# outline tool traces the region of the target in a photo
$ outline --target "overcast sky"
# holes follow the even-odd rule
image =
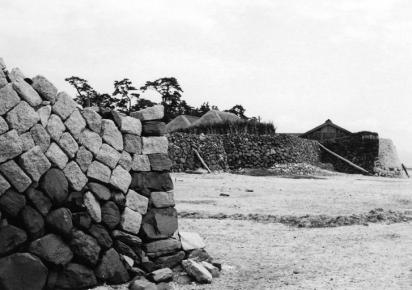
[[[0,16],[1,38],[0,53],[9,67],[19,67],[30,77],[41,74],[49,78],[59,89],[75,93],[64,81],[65,77],[76,75],[87,79],[97,91],[112,93],[114,81],[128,76],[138,87],[146,81],[166,76],[175,76],[184,89],[184,99],[190,104],[197,106],[206,100],[224,110],[236,104],[243,104],[248,116],[260,116],[267,121],[273,121],[280,132],[304,132],[322,123],[329,118],[337,124],[351,131],[369,130],[378,132],[381,137],[391,138],[397,146],[402,161],[412,166],[412,1],[408,0],[287,0],[247,1],[235,0],[197,1],[193,0],[181,1],[90,0],[72,1],[42,0],[30,1],[0,1]]]

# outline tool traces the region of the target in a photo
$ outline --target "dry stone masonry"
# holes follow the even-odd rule
[[[28,80],[18,68],[7,73],[4,63],[0,58],[0,290],[82,289],[105,283],[121,284],[131,280],[130,289],[156,289],[152,282],[162,282],[171,280],[175,273],[170,269],[181,264],[196,281],[211,283],[211,271],[217,268],[211,264],[201,264],[211,260],[198,236],[185,235],[183,245],[180,240],[173,191],[173,184],[169,173],[172,163],[168,156],[168,139],[164,137],[163,106],[156,106],[134,113],[132,117],[113,111],[111,118],[102,118],[95,108],[80,108],[67,93],[61,92],[42,75]]]

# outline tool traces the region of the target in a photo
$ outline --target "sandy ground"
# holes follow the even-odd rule
[[[217,261],[223,262],[224,269],[220,278],[214,280],[213,285],[196,285],[176,286],[176,289],[370,289],[412,289],[412,223],[376,224],[311,229],[290,227],[275,223],[265,224],[251,221],[221,220],[204,219],[200,220],[181,218],[179,222],[180,230],[187,230],[199,232],[206,239],[207,249]],[[178,210],[218,213],[253,213],[287,215],[321,214],[334,215],[349,215],[355,213],[363,213],[375,208],[390,210],[412,211],[412,181],[405,179],[390,179],[359,176],[355,175],[327,177],[326,179],[289,179],[277,177],[253,177],[227,174],[203,175],[173,174],[175,185],[175,196]],[[229,197],[221,197],[220,193],[229,194]]]

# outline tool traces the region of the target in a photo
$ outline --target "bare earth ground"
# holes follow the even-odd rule
[[[204,237],[209,253],[218,261],[224,263],[224,269],[220,278],[215,279],[212,285],[173,285],[177,289],[412,289],[412,222],[391,224],[377,223],[329,228],[303,228],[291,227],[276,223],[263,223],[245,220],[190,219],[179,218],[179,230],[196,231]],[[175,195],[178,211],[194,211],[212,214],[220,213],[231,214],[239,213],[244,214],[254,213],[261,214],[289,215],[322,214],[333,216],[365,213],[376,208],[412,213],[412,181],[407,179],[391,179],[350,175],[332,176],[325,179],[290,179],[272,176],[262,177],[255,177],[229,174],[193,175],[179,173],[173,175],[175,186]],[[221,193],[230,194],[226,198]]]

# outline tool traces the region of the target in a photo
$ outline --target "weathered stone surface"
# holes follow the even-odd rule
[[[59,272],[54,286],[57,289],[82,289],[92,287],[97,285],[97,280],[93,270],[83,265],[75,263],[69,263],[66,267]]]
[[[8,113],[6,117],[8,123],[11,128],[17,130],[18,133],[23,133],[27,131],[35,124],[39,121],[39,116],[35,111],[29,104],[24,101],[22,101],[10,111]]]
[[[130,283],[129,290],[158,290],[158,288],[155,283],[150,282],[146,279],[142,277],[142,278],[135,280],[134,280]]]
[[[177,252],[181,250],[181,242],[175,239],[165,239],[147,243],[143,246],[148,256],[153,258],[158,257]]]
[[[9,73],[8,75],[10,79],[12,82],[17,80],[20,79],[24,79],[26,78],[24,74],[20,69],[21,68],[12,68],[12,69]]]
[[[0,174],[0,196],[10,188],[11,186],[7,180]]]
[[[169,159],[168,154],[162,154],[159,153],[155,154],[149,154],[148,156],[150,163],[152,172],[153,171],[169,171],[172,165],[172,161]]]
[[[142,130],[142,125],[139,119],[134,118],[120,113],[115,111],[111,112],[113,113],[114,120],[122,133],[126,133],[130,134],[139,135],[140,137]]]
[[[166,172],[137,172],[133,174],[132,184],[131,182],[130,188],[146,196],[150,196],[150,191],[169,191],[173,190],[173,183],[171,179],[170,174]]]
[[[89,191],[84,195],[84,204],[88,211],[91,217],[95,222],[100,223],[102,220],[101,208],[99,203],[93,194]]]
[[[142,127],[142,132],[144,136],[162,136],[166,134],[166,126],[164,122],[158,121],[147,121],[143,123]]]
[[[12,252],[19,248],[27,239],[27,235],[26,234],[23,230],[12,225],[7,225],[0,227],[0,237],[1,235],[0,244],[0,256],[11,253]]]
[[[73,258],[73,254],[68,245],[64,243],[62,239],[58,236],[54,234],[49,234],[45,236],[32,242],[29,247],[29,252],[36,255],[42,259],[48,262],[52,263],[56,265],[65,265],[69,263]]]
[[[0,89],[4,87],[8,84],[8,81],[2,69],[0,67]]]
[[[172,268],[180,264],[181,262],[185,257],[185,253],[184,251],[180,251],[172,255],[162,256],[154,260],[155,264],[165,267]]]
[[[34,141],[30,132],[27,132],[20,135],[20,139],[22,144],[22,151],[25,152],[29,150],[35,146],[35,145]]]
[[[66,132],[62,134],[58,142],[59,145],[62,149],[70,158],[74,158],[78,150],[78,145],[77,143],[70,133]]]
[[[169,268],[163,268],[154,271],[150,273],[150,276],[153,281],[157,283],[171,281],[173,278],[173,271]]]
[[[116,150],[112,147],[106,144],[103,144],[100,149],[98,155],[97,153],[96,159],[101,162],[113,169],[115,168],[121,156],[121,154]]]
[[[46,223],[49,228],[54,232],[58,233],[64,236],[69,236],[73,227],[72,219],[72,215],[70,210],[66,208],[59,208],[52,211],[47,215],[46,219]]]
[[[130,153],[141,154],[142,150],[142,138],[139,136],[131,134],[125,134],[123,135],[124,145],[124,150]]]
[[[114,148],[119,151],[123,150],[123,140],[121,132],[118,129],[115,124],[112,120],[104,119],[102,121],[102,131],[103,135],[102,137],[105,142],[110,145]]]
[[[15,218],[24,207],[26,203],[26,200],[23,194],[18,193],[12,189],[8,189],[4,194],[0,196],[0,208],[3,213],[7,213],[8,215]]]
[[[65,126],[59,116],[52,114],[49,118],[47,124],[46,129],[54,141],[58,141],[65,130],[66,129]]]
[[[16,91],[15,92],[11,84],[8,84],[0,89],[0,116],[4,115],[5,114],[17,105],[20,101],[20,99]]]
[[[22,209],[21,214],[21,218],[24,226],[27,232],[31,237],[31,238],[35,239],[40,237],[44,235],[45,231],[45,225],[44,220],[40,213],[39,213],[32,207],[27,205]]]
[[[161,209],[152,208],[148,212],[144,217],[142,223],[142,232],[147,238],[152,240],[168,238],[171,237],[178,227],[177,216],[177,211],[173,208],[165,208]]]
[[[46,216],[50,210],[52,206],[52,204],[49,198],[42,192],[32,187],[29,188],[29,189],[25,191],[25,194],[27,198],[34,206],[43,216]]]
[[[48,271],[40,259],[28,253],[17,253],[0,259],[0,286],[2,290],[42,290],[46,283]]]
[[[133,249],[121,241],[115,240],[114,245],[114,247],[119,254],[125,255],[131,257],[135,263],[140,264],[140,259],[137,255],[133,250]]]
[[[61,170],[55,168],[51,168],[45,175],[42,179],[41,183],[41,187],[43,190],[53,202],[59,205],[63,203],[66,199],[68,195],[68,182],[64,174]]]
[[[203,240],[198,233],[192,232],[179,232],[181,242],[183,250],[186,251],[191,251],[191,250],[204,248],[206,246]]]
[[[63,171],[67,179],[74,190],[79,191],[83,189],[83,188],[86,184],[88,180],[75,161],[70,161],[66,166]]]
[[[129,190],[126,196],[126,206],[131,209],[138,212],[143,215],[146,214],[148,206],[148,198],[145,197],[137,193],[133,190]]]
[[[9,161],[0,165],[0,171],[4,177],[8,180],[15,189],[20,192],[24,192],[30,185],[32,182],[31,180],[17,164],[17,163],[12,160]]]
[[[76,140],[79,138],[81,132],[85,129],[86,125],[86,122],[78,109],[75,109],[68,119],[64,123],[66,127],[68,130]]]
[[[190,252],[188,258],[193,260],[197,262],[207,261],[208,262],[212,262],[213,260],[213,259],[204,248],[200,249],[196,249]]]
[[[149,159],[147,155],[142,155],[134,154],[132,162],[132,170],[135,171],[143,172],[146,171],[150,171],[151,167]]]
[[[50,137],[45,128],[40,124],[36,124],[31,128],[30,132],[34,141],[35,145],[40,146],[42,152],[46,152],[50,144]]]
[[[98,134],[100,134],[101,130],[101,125],[102,119],[100,115],[91,108],[85,108],[82,113],[84,118],[85,119],[87,124],[90,129]]]
[[[202,283],[211,283],[212,281],[212,276],[206,268],[202,265],[190,259],[188,259],[182,261],[182,265],[186,272],[196,280],[197,282]]]
[[[96,239],[98,243],[103,249],[107,249],[111,247],[113,243],[113,242],[109,234],[105,228],[103,227],[105,226],[93,224],[90,228],[89,231],[90,234]]]
[[[117,166],[113,171],[110,180],[110,184],[119,189],[123,192],[126,193],[128,189],[131,182],[131,176],[128,171],[127,171],[120,166]]]
[[[159,120],[163,118],[164,116],[164,107],[161,105],[156,105],[136,112],[132,112],[130,115],[133,117],[138,119],[142,121]]]
[[[65,168],[68,161],[68,157],[67,156],[56,143],[52,142],[45,154],[48,159],[55,165],[59,168],[62,169],[64,169]]]
[[[66,120],[72,113],[76,108],[77,106],[75,102],[67,93],[63,92],[59,92],[56,97],[56,101],[52,107],[52,112],[58,115],[63,119],[61,120]]]
[[[93,154],[89,151],[83,146],[81,146],[78,151],[76,157],[76,161],[79,166],[83,172],[86,172],[93,160]]]
[[[211,264],[205,261],[202,261],[200,264],[204,266],[211,274],[213,278],[216,278],[220,276],[219,269]]]
[[[0,163],[4,162],[17,156],[21,154],[23,150],[22,149],[23,145],[21,140],[16,130],[12,130],[2,135],[0,135]]]
[[[96,133],[87,129],[85,129],[80,135],[79,140],[80,144],[84,145],[87,149],[88,149],[95,155],[97,155],[102,145],[102,138]]]
[[[123,167],[126,171],[130,171],[132,166],[132,158],[130,154],[128,152],[124,151],[123,151],[119,160],[118,164]]]
[[[110,168],[103,164],[97,161],[93,161],[89,167],[87,171],[87,176],[90,178],[100,181],[104,183],[108,183],[110,182],[111,172]]]
[[[112,201],[108,201],[103,205],[101,209],[102,217],[102,223],[106,225],[109,229],[114,229],[120,222],[120,212],[116,204]]]
[[[113,200],[119,208],[121,210],[123,210],[125,208],[126,200],[125,195],[121,192],[115,192],[112,194]]]
[[[42,103],[42,100],[38,93],[23,79],[22,78],[18,78],[12,82],[13,88],[18,94],[19,96],[33,107],[38,106]]]
[[[173,191],[168,191],[170,192],[152,192],[150,196],[150,202],[154,207],[159,208],[173,207],[175,204]]]
[[[159,153],[168,154],[168,142],[167,137],[163,136],[159,137],[142,137],[142,141],[143,145],[142,152],[144,154],[152,154]]]
[[[79,230],[75,230],[77,231],[73,231],[72,238],[70,242],[70,246],[75,256],[84,263],[95,266],[99,258],[99,254],[101,249],[96,240],[96,239],[90,236]]]
[[[110,249],[105,252],[100,263],[96,269],[96,276],[100,279],[112,283],[118,284],[127,282],[130,278],[128,273],[125,267],[120,258],[119,254],[114,249]]]
[[[32,86],[37,92],[44,100],[49,101],[50,101],[52,105],[55,102],[58,90],[57,89],[53,84],[44,77],[40,75],[38,75],[33,78],[32,79]]]
[[[51,164],[45,155],[44,155],[40,146],[36,146],[21,155],[20,160],[20,165],[25,171],[34,181],[38,182],[43,174],[51,167]]]
[[[88,212],[76,212],[78,213],[73,213],[73,218],[72,216],[73,224],[77,227],[86,230],[87,230],[90,228],[92,221],[92,220]]]
[[[114,238],[115,239],[122,242],[130,247],[134,250],[135,250],[141,247],[142,243],[142,240],[138,237],[119,230],[115,230],[111,233]]]
[[[0,135],[3,134],[9,130],[9,127],[7,123],[4,119],[5,118],[0,117]]]
[[[45,127],[47,126],[49,118],[51,114],[51,106],[49,105],[45,106],[40,107],[37,111],[38,116],[39,114],[40,121],[42,126]]]
[[[111,193],[109,189],[105,186],[99,183],[91,182],[89,184],[88,182],[88,187],[91,192],[94,193],[95,197],[99,199],[100,200],[109,200],[111,197]]]
[[[130,209],[126,207],[122,215],[121,220],[121,224],[122,228],[126,231],[137,235],[139,232],[142,220],[142,215],[137,212]]]

